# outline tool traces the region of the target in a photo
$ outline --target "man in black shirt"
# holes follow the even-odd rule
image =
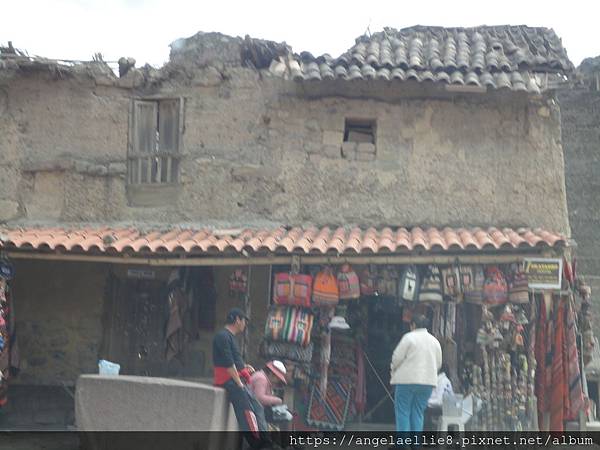
[[[250,375],[255,369],[244,363],[235,338],[237,334],[243,333],[246,327],[248,318],[243,311],[238,308],[234,308],[228,312],[225,327],[214,335],[213,342],[214,385],[225,389],[234,408],[240,430],[249,433],[245,433],[251,446],[256,447],[261,441],[257,417],[251,406],[249,395],[242,380],[248,382]]]

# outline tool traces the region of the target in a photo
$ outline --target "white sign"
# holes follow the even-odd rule
[[[560,290],[562,286],[563,260],[559,258],[524,258],[524,270],[528,278],[528,285],[530,289],[555,289]]]
[[[154,270],[144,269],[128,269],[128,270],[127,274],[128,278],[143,279],[155,279],[155,272]]]

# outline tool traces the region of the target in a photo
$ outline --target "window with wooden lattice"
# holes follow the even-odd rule
[[[153,99],[151,100],[133,100],[130,116],[128,162],[128,182],[132,185],[164,184],[162,185],[177,184],[179,180],[179,172],[183,123],[183,99]]]

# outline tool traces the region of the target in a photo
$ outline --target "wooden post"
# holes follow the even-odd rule
[[[251,276],[252,271],[250,264],[248,267],[247,281],[247,285],[246,292],[244,296],[244,311],[249,320],[251,318],[251,305],[250,298]],[[249,345],[249,328],[250,327],[246,326],[243,337],[242,350],[242,356],[244,360],[247,364],[247,360]]]

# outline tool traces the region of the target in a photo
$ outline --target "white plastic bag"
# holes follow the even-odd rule
[[[119,375],[120,367],[120,365],[106,360],[99,360],[98,364],[99,368],[99,374],[102,375]]]

